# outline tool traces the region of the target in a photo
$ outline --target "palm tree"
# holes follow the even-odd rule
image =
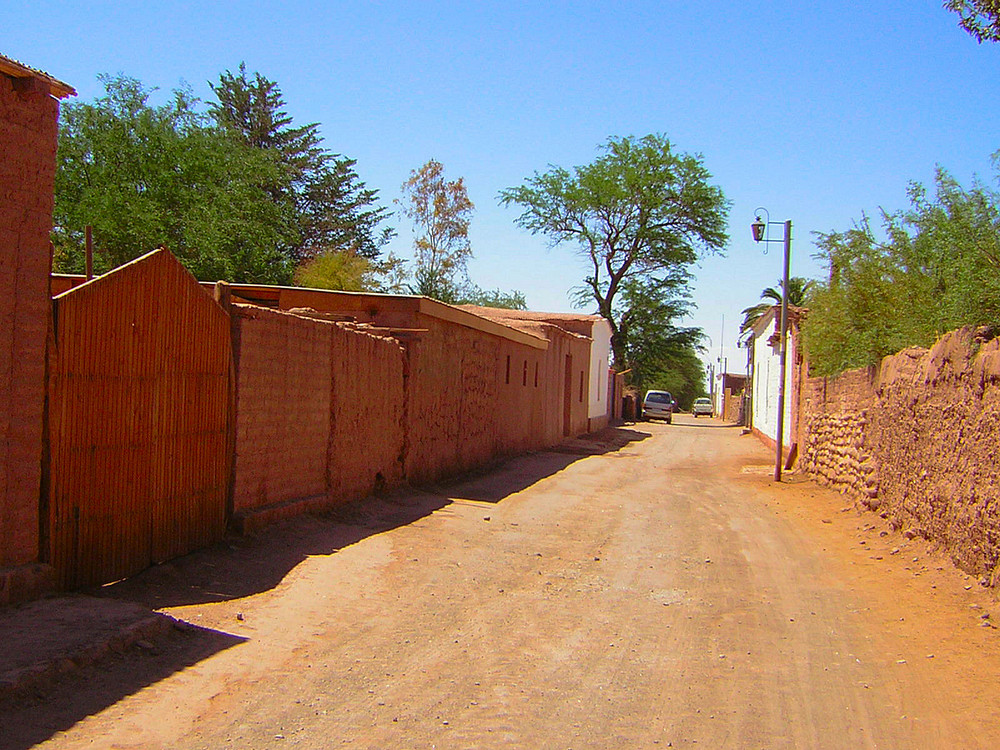
[[[764,302],[747,308],[742,311],[744,318],[740,328],[740,336],[746,334],[763,315],[773,306],[782,302],[782,283],[780,279],[777,288],[769,287],[763,290],[760,297]],[[799,277],[789,277],[788,305],[800,307],[804,305],[808,291],[813,285],[815,281]]]

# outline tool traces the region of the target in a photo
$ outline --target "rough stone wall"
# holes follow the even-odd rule
[[[395,341],[356,330],[349,325],[313,320],[256,307],[233,306],[238,329],[235,480],[233,505],[236,515],[294,500],[321,497],[333,502],[359,496],[402,478],[404,379],[404,353]]]
[[[38,560],[38,523],[45,347],[48,319],[49,234],[51,230],[58,116],[58,103],[46,93],[15,90],[11,79],[0,74],[0,541],[0,568],[27,564]],[[0,592],[0,600],[10,593]]]
[[[849,372],[834,379],[809,379],[802,398],[806,437],[801,466],[808,472],[858,499],[908,533],[922,536],[941,545],[962,569],[986,577],[994,584],[1000,557],[1000,462],[995,458],[1000,441],[1000,339],[977,340],[972,329],[963,329],[944,335],[930,350],[911,348],[883,360],[878,372],[866,370]]]
[[[877,496],[877,475],[870,445],[869,414],[878,409],[872,370],[864,369],[846,372],[835,378],[807,378],[800,394],[802,438],[800,449],[800,467],[828,486],[869,499]]]

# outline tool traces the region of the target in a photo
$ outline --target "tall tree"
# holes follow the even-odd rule
[[[818,235],[819,257],[829,263],[828,279],[812,288],[808,299],[810,315],[803,325],[804,344],[815,372],[827,376],[851,367],[875,364],[884,356],[910,346],[928,346],[941,334],[965,325],[1000,326],[1000,194],[977,181],[970,189],[963,188],[945,170],[938,170],[933,196],[921,184],[911,184],[909,191],[911,203],[907,210],[882,214],[882,231],[877,233],[867,217],[847,231]]]
[[[960,18],[959,25],[979,42],[988,41],[1000,41],[1000,0],[946,0],[944,7],[958,14]]]
[[[213,127],[188,91],[175,91],[169,103],[155,107],[149,102],[151,92],[135,79],[123,76],[101,78],[106,92],[92,102],[74,102],[62,107],[55,195],[53,243],[57,270],[82,272],[84,226],[94,226],[97,272],[104,272],[164,244],[200,279],[287,283],[292,268],[282,250],[291,230],[258,183],[278,177],[274,162],[233,141]]]
[[[629,363],[631,324],[645,295],[661,301],[677,297],[688,287],[688,269],[702,252],[721,252],[727,242],[726,227],[729,204],[720,188],[710,184],[711,177],[700,156],[677,153],[665,135],[653,134],[642,137],[611,138],[603,145],[603,153],[593,163],[570,170],[554,166],[544,173],[536,173],[524,185],[500,191],[501,204],[517,204],[524,210],[516,222],[526,230],[548,236],[553,243],[574,242],[590,270],[577,296],[578,302],[591,304],[611,323],[614,357],[619,368]],[[673,322],[667,317],[655,321],[665,327]],[[665,306],[657,313],[665,316],[672,307]]]
[[[271,196],[277,209],[290,218],[296,232],[285,252],[296,262],[303,263],[319,255],[339,252],[375,261],[395,231],[382,225],[390,216],[388,209],[378,205],[378,191],[367,188],[355,171],[356,161],[322,149],[318,123],[294,126],[277,83],[258,73],[249,74],[242,62],[237,73],[226,71],[212,89],[218,101],[210,106],[211,114],[223,129],[247,145],[269,156],[279,166],[278,179],[261,180],[261,185]],[[352,265],[346,258],[343,265]]]
[[[403,201],[397,201],[402,207],[402,211],[414,224],[414,292],[450,303],[458,300],[463,285],[467,283],[467,263],[472,254],[468,233],[474,206],[467,193],[463,178],[445,180],[443,164],[432,159],[418,169],[412,171],[408,180],[402,185]]]

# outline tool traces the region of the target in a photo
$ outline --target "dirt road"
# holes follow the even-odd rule
[[[393,497],[330,519],[303,519],[261,536],[168,564],[104,592],[145,602],[193,625],[168,638],[90,670],[44,700],[19,706],[7,739],[11,747],[94,748],[613,748],[992,748],[1000,745],[996,674],[1000,674],[1000,631],[990,626],[990,595],[920,543],[889,531],[875,514],[856,512],[842,497],[804,482],[770,483],[770,453],[737,428],[682,416],[673,425],[643,424],[614,433],[622,448],[591,456],[547,452],[516,459],[501,470],[434,493]]]

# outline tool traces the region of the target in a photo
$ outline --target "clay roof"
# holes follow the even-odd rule
[[[575,313],[543,312],[507,309],[501,308],[485,307],[474,305],[459,305],[458,307],[480,316],[495,320],[510,320],[552,322],[564,321],[595,322],[602,320],[601,315],[594,315]]]
[[[44,72],[26,65],[18,61],[0,54],[0,73],[16,79],[34,79],[41,82],[47,86],[50,94],[58,99],[77,94],[74,88]]]

